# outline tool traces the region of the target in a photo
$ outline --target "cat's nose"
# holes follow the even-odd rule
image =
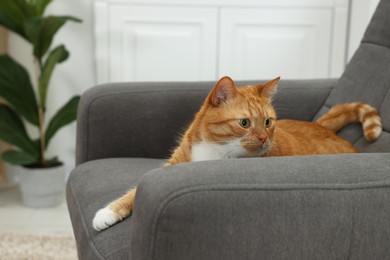
[[[259,140],[264,143],[267,139],[268,137],[264,134],[260,134],[262,135],[258,136]]]

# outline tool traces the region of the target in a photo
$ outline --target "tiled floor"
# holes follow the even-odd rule
[[[73,235],[71,224],[66,204],[65,199],[61,205],[55,207],[42,209],[35,209],[24,206],[21,201],[21,196],[18,189],[18,186],[14,185],[15,186],[0,189],[0,233],[40,234],[51,235]]]

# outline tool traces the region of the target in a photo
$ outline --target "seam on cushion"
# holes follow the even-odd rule
[[[349,142],[356,148],[357,148],[356,145],[360,140],[366,140],[368,142],[364,136],[364,129],[362,129],[362,135],[360,135],[356,140]],[[358,153],[361,152],[361,150],[360,152],[358,148]],[[359,124],[358,122],[357,124]]]
[[[360,138],[353,143],[352,144],[356,147],[354,148],[358,148],[354,145],[361,141],[364,140],[370,144],[368,145],[372,144],[368,142],[363,135]],[[382,135],[386,134],[390,134],[389,132],[384,129],[382,129],[382,132],[378,139],[375,141],[373,142],[377,142],[380,137],[382,137]],[[358,153],[372,153],[370,152],[361,152],[359,148],[358,150]],[[386,152],[381,151],[383,152],[373,152],[376,153],[389,153],[385,151]]]
[[[381,109],[382,110],[383,103],[385,102],[386,98],[390,93],[390,87],[388,87],[388,90],[384,96],[383,94],[382,101],[380,103],[378,110],[379,110],[378,113]],[[390,85],[390,80],[387,80],[386,83],[387,87],[388,86]]]
[[[330,90],[327,97],[325,99],[321,105],[318,110],[311,119],[312,122],[313,120],[318,114],[324,106],[331,108],[330,107],[332,106],[327,105],[327,100],[328,102],[329,97],[333,90],[335,90],[336,85],[338,81],[332,86],[330,86],[326,89],[330,89]]]
[[[100,259],[104,259],[104,258],[97,249],[94,244],[92,239],[88,228],[86,222],[84,215],[84,212],[83,212],[76,195],[72,184],[70,181],[69,184],[73,197],[75,200],[77,206],[82,214],[81,215],[81,223],[85,231],[85,233],[89,241],[90,246],[91,244],[91,249],[94,251],[96,256]]]
[[[357,143],[362,140],[366,140],[367,141],[364,136],[364,134],[363,134],[353,142],[350,143],[353,145],[357,150],[358,148],[357,153],[361,153],[361,150],[357,147],[356,146]]]
[[[327,98],[321,106],[320,109],[319,109],[311,120],[311,122],[315,122],[321,117],[318,117],[316,121],[312,121],[314,120],[321,110],[321,109],[326,108],[329,110],[327,111],[322,115],[324,115],[330,110],[331,106],[327,105],[326,102]]]
[[[169,203],[182,196],[193,193],[208,191],[243,191],[247,190],[270,191],[278,191],[295,190],[299,191],[306,190],[363,190],[367,189],[390,188],[390,181],[377,181],[375,182],[364,182],[344,184],[330,183],[323,183],[319,184],[313,183],[302,184],[294,183],[284,183],[266,184],[262,185],[250,183],[233,184],[229,185],[224,184],[220,185],[205,185],[194,187],[184,188],[170,194],[163,200],[158,208],[152,223],[152,230],[150,236],[150,250],[152,259],[155,259],[155,243],[157,235],[157,229],[160,216],[163,212]],[[326,185],[332,185],[327,187]]]
[[[286,90],[290,91],[301,90],[313,89],[318,90],[324,90],[333,89],[334,87],[335,86],[321,87],[313,87],[315,88],[309,87],[299,87],[293,88],[280,86],[283,87],[281,90],[286,91]]]
[[[389,46],[385,45],[370,41],[364,40],[360,42],[362,43],[361,44],[373,45],[376,46],[384,48],[389,50],[390,48]]]

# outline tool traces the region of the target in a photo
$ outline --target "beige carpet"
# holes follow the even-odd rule
[[[74,237],[68,236],[43,236],[31,235],[9,234],[0,234],[0,259],[13,260],[49,260],[53,259],[64,260],[77,260],[77,255]]]

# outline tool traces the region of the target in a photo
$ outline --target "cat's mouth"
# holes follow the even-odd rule
[[[241,144],[246,151],[247,151],[247,156],[250,157],[258,156],[262,156],[267,153],[266,152],[270,150],[271,143],[268,140],[264,142],[259,141],[261,140],[255,141],[257,140],[253,140],[249,141],[241,141]]]

